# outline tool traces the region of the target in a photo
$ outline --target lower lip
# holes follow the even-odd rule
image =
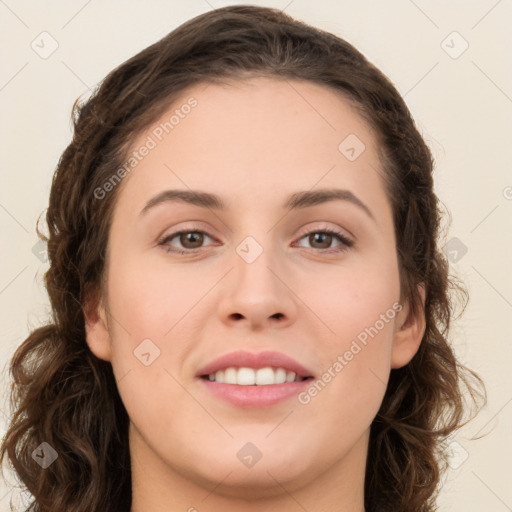
[[[297,397],[299,393],[309,386],[312,379],[307,379],[303,381],[269,385],[256,385],[246,386],[231,384],[218,383],[204,379],[200,379],[207,390],[215,396],[230,403],[236,407],[245,408],[263,408],[277,404],[293,397]]]

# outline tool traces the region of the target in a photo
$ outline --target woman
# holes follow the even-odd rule
[[[441,214],[433,188],[432,158],[403,100],[388,79],[347,42],[267,7],[237,6],[214,10],[190,20],[110,73],[90,100],[76,109],[74,138],[61,157],[52,186],[47,214],[49,269],[45,277],[55,322],[34,331],[15,353],[11,364],[15,413],[1,449],[34,498],[32,511],[258,511],[267,510],[432,512],[443,468],[442,444],[464,421],[463,385],[477,402],[485,393],[478,376],[458,363],[446,339],[453,311],[450,288],[464,296],[466,291],[449,276],[447,263],[437,245]]]

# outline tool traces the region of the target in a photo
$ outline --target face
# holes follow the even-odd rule
[[[158,482],[185,482],[211,489],[223,479],[219,494],[271,496],[285,489],[296,493],[321,479],[360,486],[365,463],[369,429],[383,399],[390,370],[407,364],[418,348],[423,330],[422,319],[413,316],[401,298],[391,205],[384,189],[374,133],[342,96],[320,85],[301,81],[282,81],[260,78],[226,85],[200,84],[188,90],[132,145],[138,156],[120,184],[108,242],[106,292],[96,313],[87,317],[87,342],[99,358],[111,361],[122,399],[130,418],[130,446],[133,463]],[[215,195],[217,200],[192,201],[192,190]]]

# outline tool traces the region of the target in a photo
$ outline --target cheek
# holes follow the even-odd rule
[[[387,335],[389,330],[387,320],[384,327],[380,319],[387,314],[386,320],[393,319],[396,315],[396,308],[400,295],[399,277],[397,263],[392,254],[386,259],[381,257],[379,261],[362,261],[352,265],[342,266],[334,270],[326,269],[324,274],[319,274],[313,279],[309,276],[302,276],[298,282],[302,283],[298,291],[299,296],[304,297],[304,301],[329,330],[323,329],[327,334],[330,330],[335,342],[341,349],[347,341],[355,338],[379,321],[377,327]]]
[[[372,314],[367,303],[364,315],[359,311],[359,316],[345,316],[345,327],[340,325],[338,337],[323,346],[324,356],[323,371],[298,398],[299,403],[304,407],[309,417],[317,419],[319,432],[322,428],[331,434],[335,431],[344,431],[348,438],[356,437],[370,426],[381,405],[387,386],[391,364],[391,352],[395,321],[392,317],[395,313],[392,308],[382,310],[388,312],[387,322],[379,318],[381,307],[374,307]]]
[[[201,286],[205,287],[204,278],[194,280],[192,271],[185,273],[178,270],[180,266],[171,264],[166,265],[164,260],[157,265],[149,264],[142,258],[126,255],[117,255],[115,268],[109,274],[109,295],[112,312],[119,324],[129,331],[133,338],[152,338],[162,340],[169,336],[173,327],[193,305],[203,293]]]
[[[205,313],[204,307],[215,307],[205,299],[209,290],[218,279],[218,271],[212,271],[207,276],[204,267],[200,272],[192,263],[187,266],[170,263],[161,257],[156,264],[130,254],[116,253],[116,265],[109,271],[109,305],[112,318],[112,364],[117,379],[129,375],[130,381],[136,384],[134,389],[126,393],[127,409],[130,405],[136,409],[139,396],[153,396],[156,389],[163,389],[165,393],[171,393],[176,384],[171,375],[178,379],[182,379],[182,370],[190,353],[195,347],[195,337],[190,333],[196,333],[212,310]],[[152,402],[144,399],[147,406]]]
[[[304,404],[310,404],[315,413],[322,416],[328,411],[342,422],[356,422],[361,427],[369,426],[379,408],[388,382],[396,320],[401,307],[399,303],[399,279],[397,263],[392,256],[387,261],[383,259],[365,267],[347,269],[335,279],[326,282],[325,286],[315,286],[310,289],[308,306],[315,304],[319,316],[330,330],[323,329],[328,334],[321,339],[321,348],[324,370],[321,376],[299,401]]]

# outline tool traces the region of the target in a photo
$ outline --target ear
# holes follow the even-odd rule
[[[95,356],[106,361],[111,361],[111,351],[110,338],[106,314],[106,309],[102,294],[98,294],[88,302],[84,308],[86,340],[90,349]]]
[[[425,314],[425,290],[424,283],[418,284],[418,290],[421,297],[421,306],[414,312],[408,303],[397,316],[397,329],[394,337],[391,362],[391,368],[395,369],[400,368],[409,363],[419,349],[425,330],[426,325]]]

